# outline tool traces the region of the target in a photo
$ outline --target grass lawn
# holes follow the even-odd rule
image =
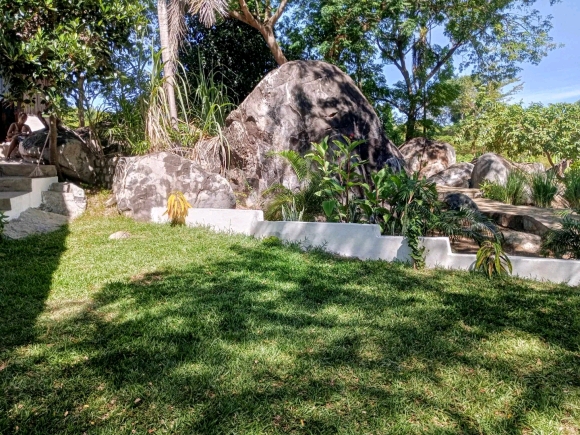
[[[580,289],[513,279],[493,281],[471,273],[440,271],[415,271],[403,265],[340,259],[239,236],[216,235],[206,230],[137,223],[120,217],[85,216],[58,233],[0,244],[0,434],[260,434],[265,433],[352,434],[578,434],[580,426]],[[123,229],[133,234],[128,240],[109,240],[108,235]]]

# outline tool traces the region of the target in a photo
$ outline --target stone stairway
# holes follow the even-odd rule
[[[41,165],[37,167],[36,165],[19,162],[6,162],[2,161],[0,164],[0,209],[7,217],[9,221],[18,218],[20,214],[29,208],[39,207],[42,202],[42,196],[43,192],[48,191],[51,185],[58,182],[56,174],[56,167],[48,165]],[[4,145],[0,148],[6,148]]]

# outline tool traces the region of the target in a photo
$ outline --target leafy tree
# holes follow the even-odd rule
[[[125,45],[134,26],[139,24],[143,6],[129,0],[112,0],[105,2],[94,0],[79,0],[75,3],[65,0],[0,0],[0,6],[3,12],[0,16],[0,73],[9,84],[10,93],[7,97],[15,101],[22,101],[26,95],[37,93],[43,95],[50,108],[51,163],[57,164],[56,137],[56,115],[66,104],[66,96],[87,77],[103,77],[112,72],[111,53],[117,48]]]
[[[306,0],[296,13],[305,24],[305,28],[291,33],[292,45],[315,54],[342,67],[359,81],[371,81],[378,76],[381,85],[374,100],[388,102],[406,117],[406,140],[416,136],[416,125],[420,121],[440,114],[441,110],[458,96],[459,89],[452,80],[456,66],[461,71],[468,69],[484,78],[499,81],[514,77],[520,69],[520,62],[538,63],[555,46],[548,34],[551,27],[550,17],[544,18],[532,7],[536,0],[399,0],[358,2],[354,0],[327,0],[322,3],[312,0]],[[382,75],[384,65],[393,65],[399,72],[401,79],[388,86]],[[453,64],[456,58],[460,59],[458,65]]]
[[[471,143],[473,147],[503,154],[513,159],[520,159],[524,156],[532,157],[545,156],[553,167],[557,158],[575,160],[580,158],[580,105],[564,103],[552,104],[546,106],[538,103],[525,107],[521,104],[494,103],[489,105],[479,116],[465,118],[461,125],[459,137],[461,141]]]

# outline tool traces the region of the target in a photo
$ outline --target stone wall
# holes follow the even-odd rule
[[[113,180],[117,164],[123,157],[115,155],[111,155],[97,158],[95,162],[96,185],[107,189],[111,189],[113,184]]]

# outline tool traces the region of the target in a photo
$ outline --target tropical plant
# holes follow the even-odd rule
[[[543,236],[541,250],[542,255],[553,255],[557,258],[567,257],[573,259],[580,259],[580,219],[566,214],[562,219],[561,228],[553,229],[549,229]]]
[[[531,175],[530,180],[530,186],[533,203],[538,207],[549,208],[558,192],[558,183],[555,174],[552,172],[536,172]]]
[[[322,198],[316,194],[320,189],[321,176],[311,168],[311,163],[295,151],[291,150],[285,150],[279,152],[271,153],[270,158],[282,158],[289,166],[296,176],[298,183],[298,187],[293,190],[279,183],[274,184],[262,194],[266,198],[265,217],[268,220],[297,220],[312,221],[314,218],[322,213]]]
[[[570,208],[574,209],[580,212],[580,167],[576,168],[572,168],[566,172],[564,180],[565,188],[563,196],[568,201]]]
[[[320,189],[316,194],[323,199],[322,206],[327,218],[332,221],[343,222],[355,222],[358,215],[357,204],[359,202],[356,192],[361,190],[364,183],[360,172],[366,161],[361,160],[356,150],[366,140],[352,140],[346,136],[342,136],[342,140],[334,139],[330,145],[328,136],[318,143],[312,143],[313,151],[304,156],[313,162],[320,175]]]
[[[511,261],[503,249],[502,245],[497,241],[492,241],[488,240],[483,242],[477,253],[476,258],[475,269],[486,273],[488,277],[496,276],[509,275],[513,272]]]
[[[185,220],[188,214],[188,209],[192,207],[187,200],[182,192],[178,191],[173,191],[170,195],[168,199],[167,208],[163,215],[168,215],[172,226],[185,225]]]

